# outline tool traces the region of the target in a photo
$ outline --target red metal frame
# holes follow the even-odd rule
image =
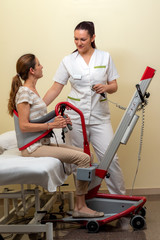
[[[55,111],[56,115],[59,115],[59,109],[61,105],[64,105],[68,107],[76,112],[80,115],[81,119],[82,128],[84,141],[84,152],[88,154],[90,157],[90,150],[88,141],[87,136],[86,130],[85,123],[84,115],[83,115],[82,111],[81,111],[73,105],[71,103],[67,102],[62,102],[58,103],[55,107]]]

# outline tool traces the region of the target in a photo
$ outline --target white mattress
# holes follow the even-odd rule
[[[41,157],[37,158],[31,157],[22,157],[18,149],[14,147],[14,149],[7,150],[1,155],[0,156],[0,185],[21,184],[34,184],[42,186],[50,192],[52,192],[56,191],[57,186],[59,186],[63,184],[69,174],[71,174],[71,165],[69,164],[65,164],[65,169],[67,174],[64,173],[64,169],[62,164],[58,159],[49,157]]]

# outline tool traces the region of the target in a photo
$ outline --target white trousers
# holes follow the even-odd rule
[[[90,144],[92,144],[94,150],[96,154],[97,158],[99,162],[103,159],[104,153],[106,152],[107,148],[113,137],[113,131],[111,123],[109,122],[110,123],[100,124],[86,125],[87,137]],[[110,194],[126,194],[125,187],[123,176],[118,160],[117,154],[116,154],[113,159],[108,170],[109,174],[110,172],[110,176],[109,178],[105,178],[106,183]],[[69,138],[70,144],[71,144],[77,147],[83,148],[83,137],[82,128],[81,124],[77,124],[73,123],[73,130],[69,132]]]

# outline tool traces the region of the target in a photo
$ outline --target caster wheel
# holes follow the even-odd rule
[[[132,217],[130,223],[134,230],[135,229],[142,229],[145,225],[145,218],[144,220],[143,216],[139,215],[135,215],[134,217],[133,215],[133,219]]]
[[[99,228],[99,225],[97,221],[89,221],[86,226],[86,227],[88,230],[88,232],[93,233],[94,233],[98,232]]]
[[[140,216],[144,217],[146,216],[146,207],[142,207],[140,210],[139,212],[138,210],[138,215],[142,215]]]

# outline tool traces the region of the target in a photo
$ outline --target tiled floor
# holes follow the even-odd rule
[[[92,239],[101,240],[160,240],[160,195],[152,196],[147,196],[147,201],[145,205],[146,207],[146,227],[142,230],[133,230],[133,228],[129,225],[130,219],[122,219],[118,221],[115,221],[109,224],[106,224],[102,227],[100,229],[98,233],[88,233],[87,229],[83,227],[82,227],[78,224],[70,224],[58,223],[56,227],[55,226],[53,231],[54,235],[54,240],[83,240],[81,239],[90,240],[94,240]],[[20,239],[24,240],[28,240],[29,239],[27,235],[25,235]],[[34,235],[32,239],[37,239]],[[5,235],[2,236],[8,236],[9,234]]]

